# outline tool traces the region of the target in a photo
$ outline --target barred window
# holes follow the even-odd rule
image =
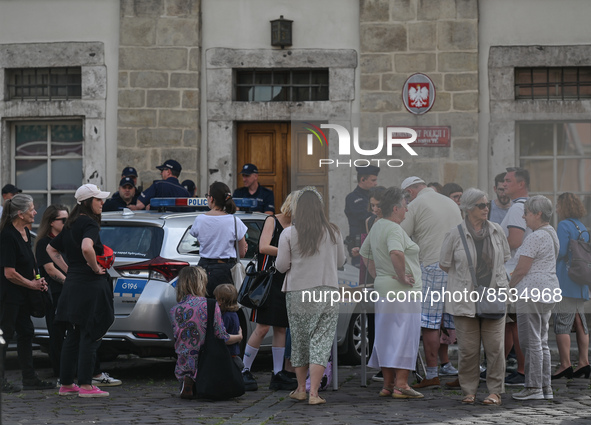
[[[301,70],[275,70],[253,69],[236,71],[236,101],[257,101],[266,102],[289,101],[325,101],[329,99],[329,78],[327,69]]]
[[[575,100],[591,98],[591,67],[538,67],[534,68],[515,68],[515,99],[526,100],[542,99],[549,100]]]
[[[7,69],[7,84],[9,99],[14,100],[59,100],[80,99],[82,90],[81,85],[81,67],[61,67],[57,68],[33,68]]]

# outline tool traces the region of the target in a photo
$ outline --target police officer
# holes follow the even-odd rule
[[[275,213],[274,196],[273,192],[269,189],[262,186],[258,183],[258,169],[256,165],[248,163],[243,166],[241,171],[244,187],[235,190],[233,194],[233,198],[253,198],[257,200],[257,207],[249,209],[253,211],[263,212],[271,215]]]
[[[349,235],[345,241],[352,257],[352,264],[358,268],[360,263],[360,258],[357,250],[352,252],[353,248],[359,248],[361,235],[365,229],[365,221],[371,214],[369,207],[370,190],[377,185],[377,177],[380,171],[379,167],[371,165],[364,167],[356,167],[358,186],[346,197],[345,210],[349,225]]]
[[[162,180],[156,181],[138,197],[135,207],[130,205],[130,209],[138,210],[149,209],[150,200],[153,198],[169,198],[190,197],[189,193],[179,182],[178,178],[182,169],[181,165],[175,160],[169,159],[160,166],[155,167],[161,171]],[[186,209],[172,208],[168,208],[169,211],[187,211]]]
[[[130,177],[123,177],[120,182],[118,192],[114,193],[112,197],[104,203],[102,210],[103,212],[123,210],[121,209],[125,208],[129,208],[130,205],[135,205],[137,200],[136,191],[134,180]]]
[[[135,199],[136,201],[142,191],[142,189],[143,189],[140,184],[138,187],[138,175],[137,171],[134,167],[128,166],[122,170],[121,177],[122,179],[126,177],[130,177],[133,181],[134,187],[134,200],[133,204],[135,204]]]

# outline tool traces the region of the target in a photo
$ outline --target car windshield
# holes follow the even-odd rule
[[[147,226],[112,225],[102,223],[100,234],[102,244],[109,246],[114,252],[116,256],[146,259],[154,258],[159,255],[162,244],[164,231],[161,227]]]

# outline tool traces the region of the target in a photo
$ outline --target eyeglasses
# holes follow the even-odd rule
[[[481,210],[483,210],[489,208],[489,207],[488,203],[478,203],[480,204],[476,204],[475,207],[477,207]]]
[[[67,220],[67,218],[57,218],[53,220],[56,221],[61,221],[64,225]]]

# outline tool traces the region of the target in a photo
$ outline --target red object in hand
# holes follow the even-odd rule
[[[115,258],[115,256],[113,250],[109,247],[105,245],[103,245],[104,251],[103,255],[97,255],[96,257],[98,264],[100,264],[103,268],[108,269],[113,265]]]

